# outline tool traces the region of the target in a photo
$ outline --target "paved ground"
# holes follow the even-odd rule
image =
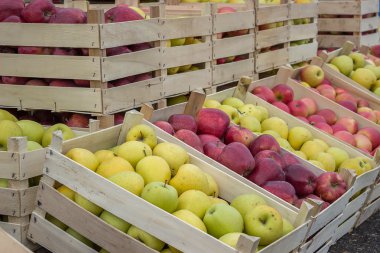
[[[329,253],[380,253],[380,211],[379,211],[371,217],[365,222],[349,234],[347,234],[340,239],[337,243],[330,248]]]

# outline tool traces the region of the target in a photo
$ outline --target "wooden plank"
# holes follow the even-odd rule
[[[212,60],[212,47],[211,42],[206,42],[202,43],[183,46],[171,47],[163,49],[163,67],[168,68],[180,66],[190,64],[194,64],[206,62]]]
[[[317,18],[318,16],[318,3],[316,2],[312,3],[304,4],[291,3],[290,6],[290,12],[289,10],[290,19],[310,18]]]
[[[148,20],[142,20],[125,22],[102,24],[100,26],[100,33],[101,47],[102,49],[115,47],[120,46],[140,43],[157,41],[160,40],[160,31],[162,28],[162,24],[158,18],[153,18]]]
[[[363,45],[367,46],[371,46],[379,44],[379,34],[380,33],[376,32],[375,33],[363,35],[360,37],[360,41],[358,45],[362,46]]]
[[[361,0],[361,13],[362,15],[372,13],[377,13],[379,9],[379,1],[375,0]]]
[[[258,53],[256,54],[255,67],[257,73],[263,72],[267,70],[271,70],[279,67],[288,63],[289,61],[289,55],[288,48],[284,48],[282,49],[276,50],[263,53]]]
[[[362,32],[376,29],[377,31],[379,24],[379,17],[377,16],[369,18],[361,19],[360,26],[360,31]]]
[[[374,202],[369,205],[365,208],[363,210],[356,224],[355,223],[355,227],[357,227],[359,226],[376,212],[379,210],[380,210],[380,198]]]
[[[37,213],[33,212],[31,219],[31,223],[29,227],[28,238],[33,241],[37,242],[45,248],[53,252],[66,253],[80,252],[81,253],[96,253],[97,251],[89,247],[59,228],[43,218],[39,215]]]
[[[68,77],[71,79],[100,80],[100,59],[96,57],[80,56],[64,56],[46,55],[4,54],[0,54],[0,65],[2,66],[0,70],[0,75],[9,76],[34,77],[41,78],[46,78],[67,79]]]
[[[307,61],[311,59],[317,55],[318,47],[318,43],[315,41],[312,43],[289,47],[289,63],[296,63],[304,61]]]
[[[215,85],[227,82],[237,81],[241,76],[246,75],[252,77],[254,76],[255,63],[255,59],[251,57],[251,59],[242,60],[240,61],[234,62],[218,65],[214,65],[213,68],[213,85]]]
[[[14,216],[18,216],[18,218],[21,214],[20,212],[21,210],[20,195],[20,191],[16,190],[17,189],[4,188],[0,188],[0,203],[4,203],[0,205],[0,214],[5,215]]]
[[[289,29],[289,40],[292,41],[300,40],[305,39],[316,38],[318,33],[318,30],[317,23],[309,23],[311,24],[299,25],[291,25]]]
[[[285,21],[288,20],[289,16],[289,4],[279,4],[281,5],[269,6],[259,6],[256,10],[256,25],[260,25],[265,24],[281,21]]]
[[[3,252],[22,253],[33,253],[29,249],[24,246],[14,238],[12,237],[2,229],[0,227],[0,251]]]
[[[335,242],[345,235],[351,232],[360,214],[360,212],[356,212],[355,214],[338,227],[334,234],[333,239],[331,239]]]
[[[376,199],[380,197],[380,183],[377,183],[376,187],[375,185],[373,190],[370,194],[370,196],[368,200],[368,203],[371,203]]]
[[[160,68],[161,58],[160,48],[155,47],[150,49],[124,54],[107,57],[103,58],[102,63],[102,81],[104,82],[122,78],[143,73],[154,71]]]
[[[285,26],[264,30],[258,31],[256,34],[256,49],[260,49],[287,42],[289,41],[289,38],[290,26],[286,25]]]
[[[59,87],[33,86],[22,86],[22,90],[19,85],[0,85],[0,92],[2,95],[0,99],[0,106],[13,107],[21,109],[40,109],[56,111],[78,111],[85,112],[102,113],[101,89],[81,88]],[[62,96],[62,94],[70,94],[70,96]]]
[[[357,36],[349,35],[323,35],[319,34],[317,38],[318,42],[320,48],[339,48],[344,42],[349,41],[353,42],[355,45],[359,45],[360,44],[359,39]]]
[[[212,31],[212,20],[211,16],[201,16],[199,17],[188,17],[184,18],[166,19],[162,19],[163,24],[162,31],[162,38],[166,40],[187,37],[204,36],[211,35]]]
[[[344,222],[357,212],[360,211],[361,208],[363,208],[366,202],[368,196],[370,192],[370,189],[368,189],[363,193],[361,194],[357,197],[349,202],[344,210],[342,218],[342,222],[343,220]]]
[[[20,190],[20,216],[23,216],[30,215],[35,208],[35,203],[38,186],[34,186],[26,189]]]
[[[29,46],[52,47],[86,48],[96,48],[100,46],[99,41],[99,26],[91,24],[78,24],[74,25],[70,24],[43,24],[21,23],[0,23],[0,45],[9,46]],[[52,66],[57,68],[57,66]]]
[[[219,33],[223,32],[234,31],[244,29],[250,29],[254,28],[255,24],[255,19],[254,12],[253,10],[250,10],[246,11],[241,11],[233,13],[214,14],[213,17],[213,33]],[[240,20],[237,23],[236,20]]]
[[[20,156],[20,171],[15,173],[18,174],[20,180],[25,179],[27,179],[41,175],[42,175],[42,170],[45,157],[46,150],[45,149],[41,149],[37,150],[23,153]]]
[[[331,15],[335,14],[340,15],[338,14],[351,15],[360,15],[361,10],[360,5],[361,1],[319,1],[318,5],[318,9],[319,15],[328,14],[326,15]]]
[[[213,59],[217,59],[226,57],[231,56],[243,55],[244,54],[253,53],[255,50],[254,34],[248,34],[246,35],[228,38],[220,39],[213,41]]]
[[[337,32],[350,32],[361,31],[361,19],[345,18],[322,18],[318,19],[318,31]]]
[[[195,89],[211,87],[212,83],[211,69],[202,69],[200,70],[188,72],[172,75],[167,76],[163,82],[163,90],[164,88],[163,96],[165,97],[172,96],[178,94],[184,93],[188,93]]]
[[[17,173],[19,166],[19,162],[20,158],[19,154],[5,151],[1,151],[0,154],[0,178],[13,179],[19,179],[20,177],[21,176]]]

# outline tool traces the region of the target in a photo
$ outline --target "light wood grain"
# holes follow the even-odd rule
[[[255,67],[254,63],[255,59],[251,57],[251,59],[242,60],[237,62],[228,63],[219,65],[214,65],[213,68],[213,85],[220,84],[220,83],[236,81],[243,75],[254,76],[254,71]]]
[[[202,43],[183,46],[171,47],[163,49],[163,68],[168,68],[185,65],[189,64],[193,64],[211,61],[212,57],[212,46],[211,42],[206,42]]]
[[[12,237],[2,229],[0,227],[0,251],[3,252],[22,253],[32,253],[32,251],[31,251],[20,243],[14,238]]]
[[[226,57],[231,56],[241,55],[245,54],[252,53],[255,51],[255,41],[254,34],[248,34],[246,35],[228,38],[220,39],[213,41],[213,59],[217,59]]]
[[[239,30],[244,29],[249,29],[254,28],[255,24],[255,18],[254,11],[252,10],[249,10],[245,11],[241,11],[234,13],[213,14],[213,32],[216,33],[226,32]],[[236,20],[240,20],[237,23]]]

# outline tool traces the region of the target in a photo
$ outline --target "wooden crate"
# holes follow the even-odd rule
[[[318,9],[319,13],[318,28],[319,33],[318,37],[319,47],[324,48],[338,48],[347,40],[351,41],[358,47],[364,45],[371,46],[379,43],[379,36],[378,32],[379,18],[377,14],[379,9],[379,2],[376,0],[356,0],[334,1],[320,0]]]
[[[1,252],[23,253],[32,253],[32,251],[31,251],[12,237],[7,234],[4,230],[0,228],[0,248]]]
[[[40,183],[37,195],[37,202],[38,206],[32,215],[28,236],[32,240],[54,252],[96,252],[46,220],[44,214],[49,213],[108,251],[113,252],[123,252],[127,250],[133,252],[155,252],[136,240],[110,226],[97,217],[86,211],[75,203],[61,195],[53,187],[55,181],[67,186],[101,207],[184,252],[252,252],[257,245],[252,237],[242,237],[241,242],[247,244],[236,250],[222,243],[213,237],[204,233],[127,191],[62,155],[57,150],[47,149],[44,176]],[[296,230],[263,249],[262,252],[289,252],[298,246],[305,236],[310,224],[307,219],[311,211],[311,206],[305,203],[298,213],[263,194],[233,178],[197,157],[190,154],[190,163],[195,164],[214,177],[220,188],[220,196],[228,201],[240,194],[247,193],[255,193],[265,198],[268,203],[278,209],[280,213],[296,226]],[[52,146],[65,152],[74,147],[86,148],[92,151],[111,148],[123,142],[126,134],[131,127],[140,123],[152,125],[142,119],[144,115],[133,111],[127,114],[124,125],[120,125],[97,132],[72,141],[65,142],[63,146],[57,145]],[[160,143],[166,141],[166,137],[154,127]],[[55,143],[59,143],[56,137]]]
[[[318,29],[317,25],[318,15],[318,1],[316,0],[310,3],[304,4],[300,4],[292,3],[290,4],[289,39],[289,63],[297,63],[309,60],[317,55],[318,44],[317,39]],[[308,20],[308,24],[300,24],[300,19]],[[299,43],[303,40],[303,44]]]
[[[288,0],[282,0],[280,5],[259,5],[258,1],[255,2],[256,16],[256,44],[255,69],[256,73],[259,73],[274,69],[286,64],[289,62],[289,52],[288,45],[290,33],[290,27],[288,23],[290,16],[290,4]],[[283,26],[262,30],[261,26],[275,23],[277,22],[282,22]]]

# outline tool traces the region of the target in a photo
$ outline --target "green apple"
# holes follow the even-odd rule
[[[171,171],[171,175],[174,176],[182,165],[188,163],[190,158],[188,154],[185,149],[180,146],[176,144],[165,142],[167,143],[160,143],[155,147],[153,151],[153,155],[158,156],[164,159],[169,165]]]
[[[179,196],[178,201],[178,205],[177,210],[185,209],[190,211],[192,212],[200,218],[203,219],[204,216],[206,211],[211,205],[211,201],[207,195],[203,192],[198,190],[189,190],[184,192]]]
[[[207,228],[208,233],[214,237],[219,238],[224,235],[233,232],[243,232],[244,226],[243,218],[239,212],[233,207],[228,205],[222,204],[215,204],[208,209],[203,219],[203,221]]]
[[[126,160],[120,157],[113,157],[100,163],[96,170],[96,173],[106,178],[108,178],[120,172],[125,171],[134,171],[134,169],[130,163]]]
[[[241,216],[244,217],[248,211],[259,205],[265,205],[266,201],[261,197],[255,194],[243,194],[238,196],[231,201],[231,206],[233,207],[240,212]]]
[[[268,245],[273,242],[280,238],[283,234],[283,220],[279,212],[275,209],[269,206],[265,205],[260,205],[250,210],[244,217],[245,232],[249,235],[253,236],[260,237],[260,245]]]
[[[378,87],[373,90],[374,94],[377,94],[375,95],[380,96],[380,87]]]
[[[345,150],[335,147],[329,147],[326,152],[334,157],[335,163],[337,168],[339,168],[339,167],[344,161],[349,159],[349,155],[348,154]]]
[[[211,99],[206,99],[203,105],[203,107],[208,108],[217,108],[222,104],[219,101]]]
[[[179,38],[177,39],[172,39],[170,40],[171,44],[171,47],[181,46],[185,44],[186,40],[186,38]]]
[[[342,168],[354,170],[357,176],[358,176],[366,172],[371,169],[371,165],[365,160],[360,157],[354,157],[356,158],[351,158],[344,161],[340,164],[339,168]]]
[[[91,202],[90,201],[79,194],[77,193],[75,193],[74,200],[77,204],[86,210],[97,216],[103,211],[103,209],[97,205]]]
[[[297,127],[294,127],[289,130],[288,140],[290,144],[295,150],[299,150],[304,143],[312,139],[312,135],[310,131],[307,129],[303,127]]]
[[[324,152],[324,148],[318,143],[313,141],[306,141],[302,146],[300,150],[301,151],[306,155],[307,159],[313,159],[311,158],[321,152]]]
[[[314,138],[313,141],[319,144],[323,149],[323,151],[327,151],[327,150],[329,147],[329,145],[324,141],[320,139],[316,138]]]
[[[228,105],[233,107],[237,109],[244,105],[244,103],[241,99],[234,97],[229,97],[225,98],[222,102],[222,105]]]
[[[312,159],[318,161],[322,163],[326,171],[329,171],[334,172],[336,168],[335,160],[333,156],[330,154],[325,152],[321,152],[317,154],[313,156],[312,155]]]
[[[352,79],[353,80],[362,86],[367,89],[371,89],[372,85],[375,84],[376,80],[376,76],[375,75],[371,70],[363,68],[357,68],[359,69],[355,70],[351,77]]]
[[[330,63],[328,63],[327,66],[328,66],[332,69],[338,72],[340,72],[339,68],[336,66]]]
[[[305,160],[307,160],[307,156],[301,151],[297,150],[293,151],[292,153],[301,158]]]
[[[94,153],[94,154],[97,158],[100,164],[101,163],[104,161],[112,158],[116,156],[115,155],[113,151],[109,150],[99,150]]]
[[[0,121],[5,120],[9,120],[15,122],[17,122],[17,118],[13,115],[7,111],[2,109],[0,109]]]
[[[8,179],[0,179],[0,188],[8,188]]]
[[[58,123],[48,128],[45,132],[42,138],[42,146],[45,147],[49,146],[51,142],[53,134],[53,132],[57,131],[61,131],[63,140],[66,140],[74,138],[76,136],[74,132],[71,129],[71,128],[62,123]]]
[[[0,121],[0,145],[4,147],[5,148],[7,148],[8,143],[8,139],[11,137],[18,137],[23,135],[22,129],[18,126],[18,124],[13,121],[7,120],[4,120]]]
[[[22,130],[23,136],[26,136],[29,141],[33,141],[39,143],[41,143],[43,135],[45,131],[45,130],[42,125],[34,121],[28,120],[21,120],[16,122]]]
[[[238,109],[235,108],[229,105],[223,105],[223,104],[216,109],[218,109],[224,111],[235,124],[239,124],[240,115],[239,114]]]
[[[256,109],[260,110],[261,114],[261,121],[262,121],[268,118],[269,117],[269,113],[267,109],[265,107],[261,106],[256,106]]]
[[[223,204],[228,205],[228,202],[220,198],[209,196],[210,202],[211,200],[211,205],[219,204]]]
[[[246,104],[237,109],[239,113],[242,116],[251,115],[249,116],[254,116],[257,120],[261,122],[264,118],[263,111],[263,109],[260,109],[255,106],[256,105],[250,104]]]
[[[172,67],[167,69],[167,75],[173,75],[177,73],[178,73],[179,69],[179,65],[178,67]]]
[[[66,232],[75,238],[88,246],[92,248],[94,245],[95,244],[88,239],[83,236],[73,229],[72,228],[68,228],[67,227]]]
[[[190,64],[186,65],[184,65],[180,66],[178,72],[182,73],[185,72],[189,71],[192,65]]]
[[[96,157],[91,151],[81,148],[73,148],[66,153],[66,156],[71,159],[85,167],[93,171],[95,171],[99,164],[99,163]]]
[[[206,175],[208,182],[209,190],[206,194],[209,196],[215,197],[215,198],[219,196],[219,188],[215,180],[210,174],[206,173],[203,173]]]
[[[38,143],[33,141],[27,141],[27,151],[32,151],[40,149],[44,148]]]
[[[119,150],[120,145],[113,147],[108,150],[112,152],[115,154],[117,154],[118,148]]]
[[[270,135],[275,138],[281,138],[280,134],[273,130],[266,130],[262,132],[262,134],[266,134]]]
[[[155,237],[144,231],[134,226],[131,226],[129,229],[127,234],[134,238],[143,243],[149,247],[155,250],[160,251],[164,248],[165,244],[165,243]]]
[[[128,132],[126,136],[126,142],[131,141],[140,141],[148,145],[152,150],[157,144],[157,138],[155,132],[153,128],[147,125],[143,124],[139,124],[134,126],[128,131]]]
[[[288,137],[288,126],[286,122],[280,118],[276,117],[270,117],[262,122],[261,127],[262,127],[262,131],[271,130],[275,131],[276,132],[280,135],[281,138],[287,139]]]
[[[340,56],[334,57],[331,62],[331,64],[335,65],[339,70],[341,73],[347,76],[352,72],[354,68],[354,64],[352,58],[346,55],[342,55]]]
[[[312,160],[308,160],[308,162],[319,168],[323,170],[326,170],[324,166],[320,161]]]
[[[152,182],[164,182],[162,183],[168,182],[171,178],[171,171],[168,163],[162,158],[158,156],[147,156],[138,162],[136,166],[136,172],[141,175],[144,179],[145,185]]]
[[[234,248],[236,248],[237,243],[241,235],[243,235],[243,233],[234,232],[226,234],[219,238],[219,240]]]
[[[183,103],[188,101],[188,97],[185,95],[182,95],[178,96],[167,98],[167,106],[171,106],[176,104]]]
[[[286,219],[283,218],[283,232],[282,236],[284,236],[289,233],[293,231],[294,230],[294,226]]]
[[[380,67],[378,66],[373,65],[369,64],[364,67],[365,68],[371,70],[375,75],[377,80],[378,79],[380,78]]]
[[[177,208],[178,204],[178,194],[176,189],[172,186],[162,182],[151,182],[145,186],[141,194],[141,197],[145,200],[158,207],[170,213],[174,212]]]
[[[149,145],[139,141],[129,141],[125,143],[121,145],[120,145],[116,152],[117,156],[121,157],[128,161],[133,167],[136,167],[137,163],[142,159],[147,156],[151,156],[152,154],[152,150]]]
[[[191,190],[198,190],[204,192],[206,195],[209,191],[209,188],[207,176],[205,174],[200,168],[192,164],[183,164],[178,170],[177,174],[170,180],[169,184],[174,187],[177,191],[179,195],[180,195],[186,191]]]
[[[173,251],[168,248],[163,250],[159,253],[175,253]]]
[[[140,196],[141,192],[143,191],[144,185],[144,179],[138,173],[131,171],[122,171],[108,178],[110,181],[114,183],[128,191],[138,196]]]
[[[253,132],[261,132],[261,126],[260,121],[255,117],[250,115],[240,116],[240,126],[248,129],[252,131]]]
[[[99,217],[107,223],[119,230],[125,233],[127,232],[131,225],[127,222],[116,216],[105,210],[104,210]]]
[[[275,138],[278,143],[282,148],[287,150],[293,152],[294,150],[290,144],[286,139],[279,137],[281,138]]]
[[[62,222],[56,218],[52,216],[48,213],[46,215],[46,220],[47,220],[53,224],[58,227],[62,230],[65,230],[69,227]]]
[[[365,65],[365,58],[363,54],[357,52],[353,52],[348,55],[350,56],[353,61],[354,66],[354,70],[358,69],[359,68],[363,68]]]

